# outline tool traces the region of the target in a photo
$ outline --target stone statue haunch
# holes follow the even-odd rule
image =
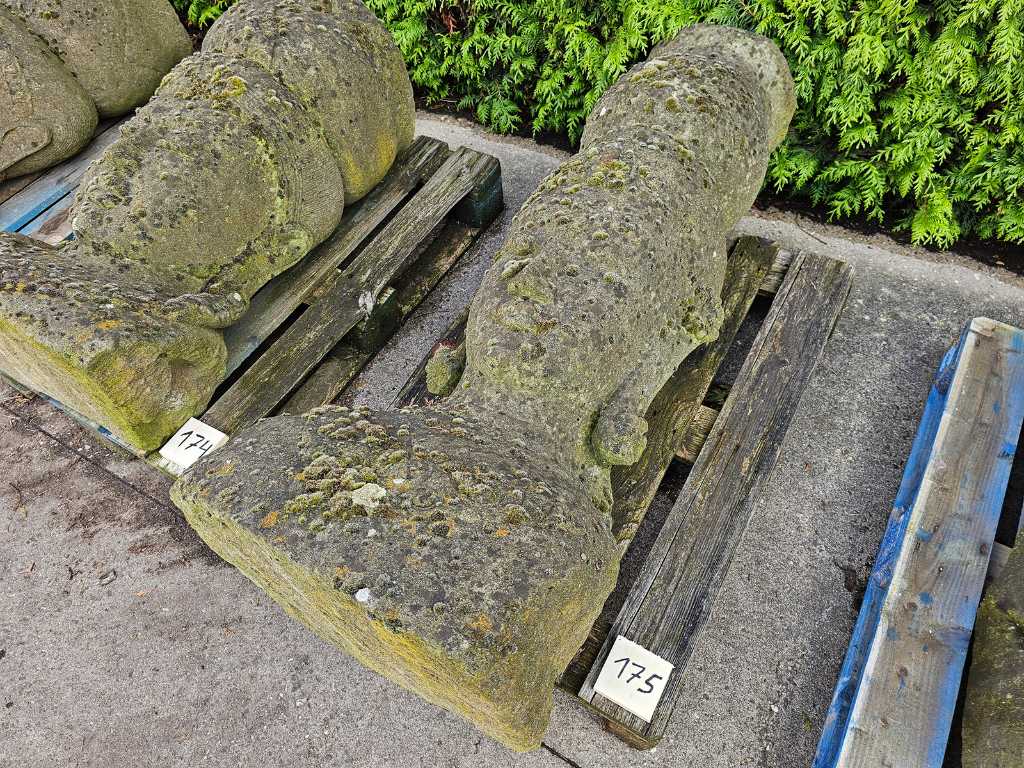
[[[696,27],[685,31],[623,76],[599,101],[587,123],[580,152],[550,175],[522,208],[472,304],[465,346],[465,369],[452,395],[439,406],[384,412],[328,406],[300,416],[269,418],[244,431],[177,481],[171,495],[206,541],[315,632],[399,684],[469,719],[490,736],[517,750],[538,747],[547,722],[555,681],[582,643],[615,582],[621,553],[611,530],[610,466],[634,462],[644,446],[645,411],[654,395],[687,354],[718,335],[727,233],[752,203],[763,179],[769,154],[784,135],[795,104],[786,62],[771,41],[729,28]]]
[[[962,768],[1009,768],[1022,765],[1024,760],[1024,534],[1017,536],[1017,541],[1001,574],[988,588],[979,608],[975,625],[971,667],[966,679],[967,690],[962,729]]]
[[[336,229],[346,203],[358,199],[378,183],[415,134],[412,90],[402,59],[387,30],[356,0],[241,0],[210,29],[201,53],[185,59],[166,76],[151,101],[122,128],[120,136],[88,170],[79,189],[73,217],[74,240],[55,248],[12,235],[0,235],[0,368],[18,380],[65,403],[138,448],[153,449],[204,406],[225,375],[226,349],[219,329],[236,322],[259,287],[300,259]]]
[[[91,139],[99,118],[119,116],[144,103],[153,93],[163,76],[193,47],[168,0],[0,0],[0,67],[3,73],[3,86],[0,90],[0,180],[42,170],[75,154]]]

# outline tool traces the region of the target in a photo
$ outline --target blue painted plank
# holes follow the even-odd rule
[[[860,686],[868,653],[878,625],[885,596],[892,578],[893,567],[901,552],[908,520],[919,490],[942,414],[945,409],[950,384],[957,368],[967,333],[965,329],[956,345],[946,352],[936,373],[902,479],[867,587],[860,611],[827,715],[824,727],[812,768],[829,768],[835,764],[843,743],[854,698]]]
[[[866,671],[872,648],[896,647],[897,637],[888,636],[898,629],[886,612],[887,637],[878,637],[896,566],[929,546],[933,534],[915,517],[913,530],[907,530],[944,415],[952,419],[958,404],[949,402],[949,391],[967,343],[975,344],[992,334],[998,337],[1005,360],[1005,379],[993,378],[996,395],[991,407],[1005,432],[999,435],[997,455],[982,457],[990,471],[978,494],[968,504],[961,498],[949,512],[951,531],[959,530],[957,520],[971,520],[978,537],[994,535],[1024,414],[1024,332],[989,321],[975,321],[966,329],[958,344],[946,354],[935,378],[880,549],[827,716],[812,768],[833,768],[837,765],[868,765],[871,751],[900,753],[901,736],[883,725],[890,713],[872,710],[866,703],[855,724],[852,715],[858,699],[886,701],[885,686],[898,671],[885,667],[901,665],[872,661],[872,671]],[[942,765],[980,591],[980,577],[956,586],[964,590],[946,594],[907,595],[907,601],[918,600],[927,614],[935,603],[942,604],[943,611],[934,617],[942,631],[930,655],[926,642],[924,654],[944,662],[924,675],[933,682],[918,690],[930,691],[927,709],[902,713],[900,726],[915,728],[914,717],[921,738],[901,741],[905,751],[909,743],[922,744],[900,759],[913,761],[913,765],[938,768]],[[867,729],[877,716],[883,717],[882,737],[896,740],[881,748]],[[960,488],[978,490],[966,473],[960,479]],[[951,554],[938,557],[954,557],[946,565],[954,572],[962,563]],[[901,673],[917,681],[919,669],[903,669]],[[847,741],[856,732],[857,746],[843,752]],[[936,542],[940,553],[944,543],[956,544],[956,539]],[[901,578],[901,590],[908,587],[906,571]],[[884,687],[874,689],[878,696],[870,697],[873,683]],[[865,750],[865,737],[874,747]]]
[[[90,145],[81,153],[46,172],[0,206],[0,231],[17,232],[64,198],[74,192],[87,168],[118,135],[120,122],[108,126],[96,136]]]
[[[75,194],[72,192],[62,198],[31,221],[19,229],[18,233],[56,245],[71,236],[71,209],[75,200]]]

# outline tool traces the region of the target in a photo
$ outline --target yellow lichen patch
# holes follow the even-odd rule
[[[273,510],[264,516],[258,524],[260,529],[266,529],[274,527],[277,523],[279,514],[279,510]]]
[[[108,320],[104,320],[96,323],[96,328],[100,330],[112,330],[122,326],[122,321],[115,319],[110,319]]]
[[[488,633],[492,631],[494,626],[492,620],[486,614],[480,614],[466,625],[469,629],[477,633],[482,634]]]
[[[351,571],[349,567],[344,565],[340,565],[335,568],[334,573],[335,578],[339,579],[343,579],[349,575]]]
[[[223,477],[231,475],[236,469],[234,463],[229,461],[217,468],[207,472],[207,477]]]
[[[497,537],[505,537],[509,535],[511,531],[507,528],[503,527],[497,530],[494,535]]]
[[[423,560],[415,554],[405,556],[404,561],[407,567],[418,570],[423,567]]]
[[[272,539],[272,543],[277,544],[284,544],[287,540],[284,535],[278,535]]]
[[[27,287],[26,283],[20,281],[16,284],[14,289],[16,293],[24,293]]]

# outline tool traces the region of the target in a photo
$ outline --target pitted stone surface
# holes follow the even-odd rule
[[[646,407],[680,362],[698,346],[718,336],[727,232],[750,206],[763,180],[767,161],[793,111],[792,84],[780,53],[771,42],[729,28],[686,30],[655,59],[632,68],[595,107],[580,153],[552,173],[526,202],[471,306],[461,378],[458,359],[438,360],[431,377],[440,390],[459,378],[453,393],[438,406],[383,413],[326,406],[302,417],[272,417],[243,432],[176,482],[171,495],[206,541],[320,635],[412,691],[471,720],[487,734],[518,750],[537,747],[546,727],[554,682],[582,643],[615,582],[621,552],[611,530],[610,468],[634,462],[644,446]]]
[[[578,648],[578,627],[592,620],[594,592],[613,588],[617,557],[607,518],[593,514],[585,494],[569,473],[538,464],[530,432],[511,427],[497,446],[486,428],[471,413],[429,411],[377,414],[329,406],[304,415],[260,422],[174,493],[193,527],[222,555],[268,591],[287,611],[361,662],[436,703],[492,722],[490,733],[505,742],[522,745],[522,732],[534,733],[562,667],[558,661]]]
[[[191,44],[171,5],[163,0],[115,0],[99,3],[82,0],[0,0],[0,66],[4,75],[0,98],[0,179],[32,173],[55,164],[79,151],[91,139],[99,117],[116,117],[146,102],[169,69],[191,51]]]
[[[989,586],[979,608],[975,628],[971,665],[967,678],[967,694],[963,724],[963,745],[962,760],[964,768],[1009,768],[1020,765],[1024,755],[1024,536],[1020,536],[1009,557],[1007,564],[996,582]]]
[[[154,91],[162,78],[176,63],[191,52],[190,40],[169,2],[159,0],[0,0],[0,4],[6,7],[55,52],[93,100],[101,117],[113,117],[123,114],[144,103]]]
[[[0,70],[3,74],[3,85],[0,89],[0,180],[32,173],[49,167],[74,154],[88,142],[96,127],[98,119],[93,100],[53,51],[8,10],[0,4]]]
[[[382,26],[361,5],[351,2],[319,2],[313,10],[288,0],[242,0],[211,29],[211,37],[256,13],[265,24],[243,30],[249,46],[232,51],[210,50],[184,60],[167,75],[151,101],[123,126],[119,137],[88,170],[79,189],[73,212],[74,239],[55,248],[0,234],[0,368],[19,381],[70,406],[140,449],[155,449],[189,417],[202,409],[224,376],[226,353],[220,329],[240,319],[252,294],[323,241],[338,225],[352,188],[363,194],[385,175],[396,154],[412,142],[413,110],[410,84],[398,52]],[[342,162],[324,127],[345,126],[343,133],[332,129],[352,162]],[[290,76],[286,66],[300,67],[308,80]],[[307,38],[297,34],[311,25],[318,33]],[[383,67],[370,78],[368,68],[374,62]]]
[[[149,104],[122,130],[121,137],[87,173],[77,196],[74,226],[82,250],[97,262],[114,255],[148,266],[173,290],[221,294],[237,292],[247,299],[269,279],[293,264],[331,233],[340,220],[344,204],[342,178],[323,139],[318,122],[278,79],[253,63],[212,53],[183,60],[167,77]]]
[[[398,152],[413,140],[415,127],[413,95],[403,61],[389,33],[361,3],[350,0],[290,0],[250,0],[233,7],[211,30],[202,44],[204,53],[218,52],[252,61],[279,77],[313,116],[320,116],[320,125],[345,181],[346,202],[351,203],[368,193],[391,166]]]

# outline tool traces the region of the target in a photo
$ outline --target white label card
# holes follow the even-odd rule
[[[646,722],[650,723],[664,690],[674,665],[630,640],[620,635],[616,639],[598,677],[594,690],[605,698],[629,711]]]
[[[225,444],[228,440],[228,436],[196,419],[191,417],[159,451],[161,456],[174,464],[183,471],[200,459]]]

